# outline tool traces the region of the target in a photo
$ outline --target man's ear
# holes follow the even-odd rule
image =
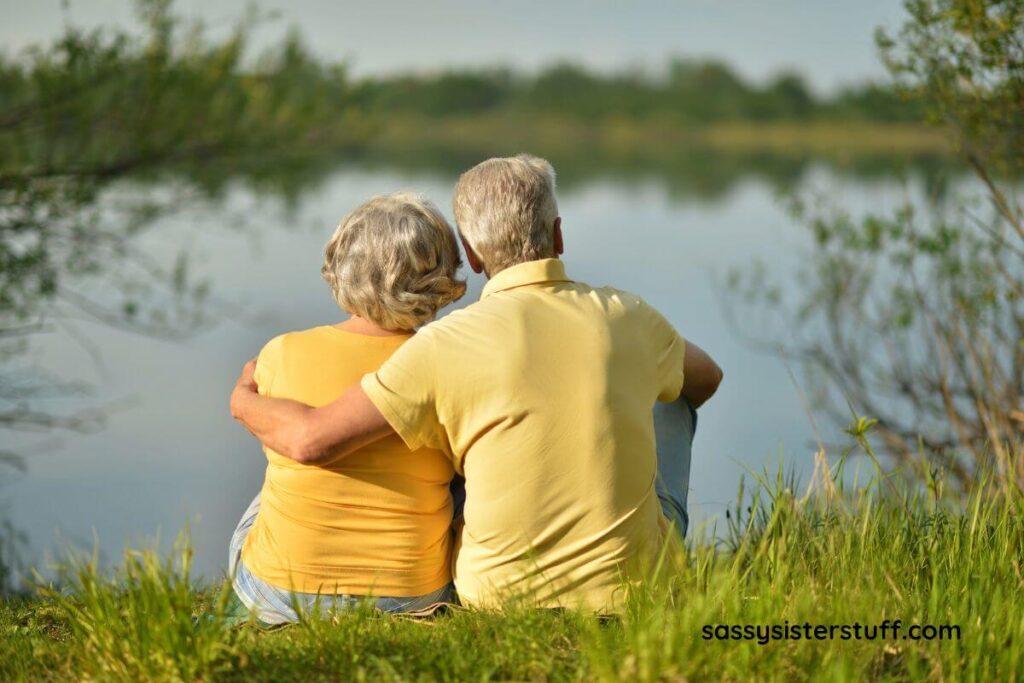
[[[483,263],[463,237],[460,234],[460,239],[467,257],[467,260],[472,271],[477,274],[484,272],[484,267]]]
[[[555,217],[553,225],[553,245],[556,255],[562,255],[564,252],[564,246],[563,237],[561,229],[561,217]]]

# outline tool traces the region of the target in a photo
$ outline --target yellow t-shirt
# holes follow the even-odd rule
[[[665,318],[635,295],[609,288],[595,288],[569,280],[559,259],[546,259],[517,265],[500,272],[487,283],[480,301],[427,326],[360,385],[410,448],[432,447],[447,451],[467,481],[467,500],[453,571],[460,599],[475,606],[499,606],[507,598],[521,596],[545,606],[577,606],[600,611],[621,609],[624,588],[645,576],[665,544],[667,525],[655,492],[656,456],[652,410],[656,401],[674,401],[682,390],[685,343]]]
[[[450,565],[452,504],[448,486],[452,476],[452,463],[441,451],[423,448],[412,451],[394,434],[323,466],[302,465],[265,448],[268,463],[258,517],[245,542],[241,556],[250,572],[272,585],[296,591],[403,597],[427,594],[450,582]],[[331,402],[368,372],[374,371],[411,337],[377,337],[347,332],[330,325],[282,335],[270,341],[259,354],[255,378],[262,395],[296,400],[316,407]]]

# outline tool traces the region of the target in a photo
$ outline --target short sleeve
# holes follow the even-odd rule
[[[376,372],[365,375],[361,381],[361,386],[367,396],[409,448],[415,450],[425,447],[447,449],[437,412],[436,399],[436,370],[431,339],[422,330],[400,347]]]
[[[272,396],[274,378],[278,375],[281,367],[283,354],[284,334],[270,340],[261,350],[258,356],[254,377],[260,395]]]
[[[650,338],[654,344],[654,352],[656,359],[656,374],[658,386],[658,401],[669,402],[676,400],[680,395],[684,382],[685,341],[663,315],[654,308],[644,304],[648,311],[651,328]]]

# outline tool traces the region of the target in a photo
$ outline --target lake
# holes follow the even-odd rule
[[[45,332],[33,336],[19,363],[89,388],[88,394],[47,398],[59,409],[103,405],[109,413],[104,427],[87,434],[60,431],[2,432],[7,447],[25,456],[26,472],[3,474],[0,503],[9,520],[26,535],[25,558],[44,566],[69,547],[97,549],[104,560],[116,561],[126,545],[168,544],[188,526],[198,574],[217,579],[226,569],[227,541],[240,515],[261,484],[265,460],[257,444],[228,414],[228,395],[242,365],[270,338],[283,332],[337,321],[342,318],[319,274],[323,245],[342,215],[372,194],[410,188],[427,194],[451,217],[452,171],[364,164],[338,167],[295,195],[281,196],[240,184],[228,186],[218,201],[187,200],[132,239],[132,254],[111,258],[111,272],[149,262],[169,268],[187,254],[187,275],[210,283],[201,324],[181,338],[146,335],[88,314],[66,313]],[[690,511],[695,528],[711,529],[734,500],[740,478],[751,471],[774,470],[783,451],[787,465],[807,474],[815,447],[815,431],[804,400],[784,362],[744,341],[726,315],[735,303],[724,284],[728,272],[760,260],[792,288],[803,286],[795,277],[808,252],[806,229],[792,218],[779,194],[780,187],[800,194],[819,193],[855,213],[896,209],[907,195],[921,202],[928,185],[922,172],[858,174],[811,163],[780,180],[764,175],[740,175],[712,192],[690,191],[659,175],[595,173],[565,179],[559,194],[569,276],[596,285],[611,285],[641,294],[668,317],[682,334],[711,352],[727,374],[719,395],[701,411],[692,467]],[[109,278],[82,276],[76,292],[94,302],[123,296]],[[484,279],[470,274],[470,290],[459,306],[477,300]],[[110,191],[109,202],[146,190],[128,185]],[[837,438],[833,427],[820,423],[825,439]]]

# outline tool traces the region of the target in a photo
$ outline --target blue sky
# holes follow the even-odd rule
[[[256,42],[265,44],[282,35],[288,26],[297,26],[315,52],[328,59],[349,61],[355,74],[378,74],[412,70],[427,71],[447,66],[488,66],[502,63],[529,71],[558,60],[570,60],[604,71],[635,67],[657,70],[672,55],[723,58],[756,82],[786,68],[802,71],[817,90],[827,92],[840,85],[867,78],[885,78],[872,38],[876,26],[898,27],[904,15],[901,0],[675,0],[584,0],[495,2],[484,0],[378,1],[314,0],[261,0],[259,7],[278,11],[278,19],[260,29]],[[127,27],[135,24],[131,0],[67,0],[68,10],[62,10],[62,0],[0,0],[0,44],[8,54],[58,35],[67,17],[83,27],[110,23]],[[202,18],[214,31],[227,30],[244,11],[250,0],[178,0],[175,5],[182,14]]]

